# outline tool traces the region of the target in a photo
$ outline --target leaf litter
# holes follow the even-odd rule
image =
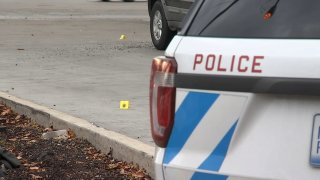
[[[12,153],[19,159],[22,165],[20,168],[13,169],[9,169],[6,173],[5,179],[91,179],[134,180],[151,180],[150,176],[147,175],[144,169],[139,169],[137,165],[132,164],[116,160],[112,156],[112,152],[106,155],[97,150],[88,142],[86,140],[77,138],[75,133],[68,128],[68,139],[53,139],[45,140],[41,138],[42,133],[47,132],[54,131],[53,127],[45,128],[38,125],[25,116],[16,114],[9,108],[1,104],[0,105],[0,126],[5,127],[5,131],[0,131],[0,146]]]

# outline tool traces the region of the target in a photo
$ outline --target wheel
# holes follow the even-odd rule
[[[134,2],[134,0],[122,0],[125,2]]]
[[[175,32],[170,30],[164,12],[162,4],[160,1],[158,1],[153,5],[150,17],[150,32],[153,44],[158,50],[162,50],[166,49],[166,48],[172,39],[175,34]]]

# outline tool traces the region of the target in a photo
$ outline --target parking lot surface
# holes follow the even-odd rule
[[[27,1],[17,0],[0,0],[0,90],[22,98],[87,120],[108,130],[112,130],[152,145],[149,125],[148,84],[151,60],[155,56],[164,54],[163,52],[155,50],[150,39],[147,6],[146,0],[130,3],[126,3],[119,1],[105,2],[90,0],[31,0]],[[122,100],[130,100],[130,108],[126,110],[121,110],[118,103]],[[119,40],[121,35],[125,35],[125,40]]]

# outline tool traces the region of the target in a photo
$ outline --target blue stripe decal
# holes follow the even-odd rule
[[[220,168],[224,160],[228,150],[230,142],[236,127],[238,121],[236,121],[227,133],[219,143],[212,153],[209,156],[200,166],[199,169],[205,170],[218,171],[219,171]]]
[[[163,164],[169,164],[174,157],[179,153],[186,142],[196,127],[207,112],[220,95],[218,94],[193,92],[189,92],[188,94],[177,111],[175,115],[175,119],[174,124],[170,138],[165,152]]]
[[[198,172],[194,174],[192,178],[192,180],[227,180],[228,176],[223,175],[211,174]]]
[[[216,171],[216,172],[220,170],[221,167],[227,153],[229,146],[231,140],[235,130],[238,121],[236,121],[216,147],[206,160],[200,165],[199,169],[204,170]],[[202,173],[201,173],[197,172],[192,176],[192,180],[196,179],[200,176],[205,176],[200,174],[204,174]],[[228,177],[226,176],[225,176],[226,178]]]

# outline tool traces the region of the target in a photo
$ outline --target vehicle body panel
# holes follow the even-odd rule
[[[320,113],[320,96],[295,95],[267,93],[237,92],[231,90],[225,91],[217,91],[214,86],[210,89],[182,88],[178,86],[176,98],[176,112],[174,126],[166,149],[158,149],[158,153],[163,159],[156,161],[157,167],[163,169],[163,179],[215,179],[320,179],[320,169],[311,166],[309,160],[314,116]],[[177,36],[174,41],[177,48],[170,46],[166,54],[174,57],[178,65],[178,74],[190,74],[194,76],[207,75],[213,79],[219,76],[240,76],[244,78],[257,77],[301,79],[309,79],[318,80],[320,76],[320,60],[320,40],[252,39],[208,38]],[[232,64],[238,64],[241,60],[240,70],[247,68],[246,71],[239,71],[238,66],[231,68]],[[252,64],[255,56],[264,57]],[[196,58],[198,53],[203,55],[202,61]],[[245,59],[233,58],[233,56],[238,57],[245,56],[250,57]],[[235,86],[242,86],[241,82],[235,82]],[[265,86],[263,82],[256,86]],[[213,58],[212,54],[217,57]]]
[[[215,38],[193,37],[183,37],[177,50],[175,53],[175,57],[179,65],[178,73],[189,73],[196,74],[219,75],[245,76],[266,77],[275,77],[298,78],[320,78],[320,72],[318,68],[320,66],[320,40],[307,40],[265,39]],[[216,56],[214,67],[212,70],[206,70],[206,58],[211,54]],[[264,57],[256,61],[261,64],[255,67],[256,70],[261,70],[261,72],[252,72],[252,62],[254,56],[260,56]],[[240,56],[248,56],[250,60],[242,59],[241,69],[248,68],[245,72],[239,72],[238,67],[238,61]],[[201,64],[197,64],[194,68],[195,58],[197,54],[203,54],[203,60]],[[218,65],[221,54],[221,63],[220,68],[227,70],[218,70]],[[233,56],[235,56],[233,71],[231,69]],[[209,65],[211,67],[212,60],[210,60]]]
[[[166,15],[166,18],[169,26],[172,30],[176,30],[180,28],[181,28],[181,23],[183,19],[187,13],[194,0],[162,0],[163,2],[164,7]]]

